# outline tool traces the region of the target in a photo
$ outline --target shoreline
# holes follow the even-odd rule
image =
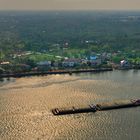
[[[29,76],[36,76],[45,75],[60,74],[70,74],[71,75],[73,73],[79,73],[94,72],[102,72],[109,71],[113,71],[113,68],[102,68],[98,69],[87,69],[73,70],[61,70],[51,71],[37,72],[33,72],[19,73],[12,73],[8,74],[10,73],[0,74],[0,78],[7,78],[12,77],[17,78]]]

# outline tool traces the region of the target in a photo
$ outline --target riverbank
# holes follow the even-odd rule
[[[33,72],[19,73],[12,73],[8,74],[10,73],[0,74],[0,78],[1,78],[16,77],[14,78],[18,77],[17,78],[19,77],[32,76],[48,75],[55,74],[68,74],[77,73],[92,72],[100,72],[109,71],[113,71],[113,69],[111,68],[102,68],[98,69],[87,69],[73,70],[61,70],[49,71],[37,72]]]

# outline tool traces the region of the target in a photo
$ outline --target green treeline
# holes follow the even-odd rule
[[[24,51],[48,51],[52,50],[53,54],[61,55],[63,48],[65,48],[65,43],[68,43],[69,51],[63,51],[63,55],[70,56],[74,54],[78,57],[89,54],[91,52],[105,52],[103,51],[112,52],[120,50],[128,53],[133,50],[136,52],[136,55],[139,55],[140,51],[140,17],[138,12],[131,12],[133,13],[127,12],[118,13],[112,12],[79,12],[41,12],[33,13],[35,12],[7,13],[1,12],[0,15],[0,58],[2,59],[10,56],[10,54],[17,53]]]

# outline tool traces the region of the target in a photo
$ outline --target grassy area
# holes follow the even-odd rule
[[[43,54],[33,54],[29,56],[29,59],[34,60],[36,62],[48,60],[49,61],[55,60],[59,60],[61,58],[55,57],[55,55],[45,53]]]

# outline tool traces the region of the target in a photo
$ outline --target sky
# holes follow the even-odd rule
[[[0,0],[0,10],[140,10],[140,0]]]

